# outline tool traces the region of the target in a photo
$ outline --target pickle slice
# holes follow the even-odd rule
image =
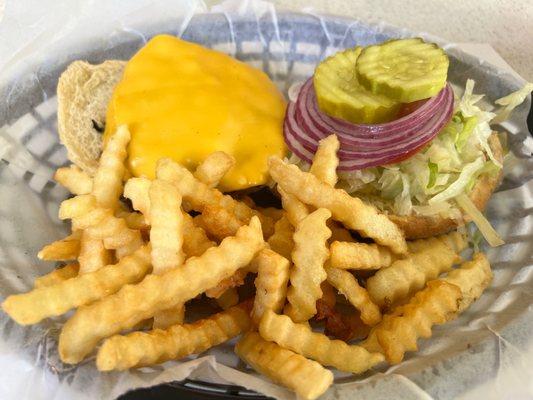
[[[356,63],[356,70],[359,81],[363,86],[374,93],[386,96],[403,103],[411,102],[431,97],[437,94],[446,84],[449,61],[445,52],[435,44],[425,42],[419,38],[393,40],[377,45],[369,46],[363,49]]]
[[[338,53],[322,61],[316,68],[313,81],[319,107],[322,111],[331,116],[340,118],[353,123],[359,123],[372,124],[390,121],[394,119],[400,107],[399,103],[383,95],[377,95],[364,88],[358,81],[355,71],[355,66],[357,59],[361,52],[361,47],[355,47]]]

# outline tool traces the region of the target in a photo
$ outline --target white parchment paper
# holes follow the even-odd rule
[[[29,290],[35,276],[51,271],[53,265],[36,261],[36,252],[43,245],[64,235],[68,228],[57,219],[58,204],[68,194],[50,180],[54,170],[66,162],[65,150],[57,141],[55,87],[59,72],[74,59],[86,59],[96,63],[110,57],[125,59],[157,32],[170,32],[228,53],[266,71],[280,88],[286,91],[291,84],[310,75],[317,61],[341,48],[383,40],[392,36],[413,36],[411,32],[384,25],[368,25],[359,21],[318,15],[307,9],[303,15],[283,13],[268,2],[230,0],[208,9],[203,2],[194,0],[109,2],[76,0],[69,2],[34,2],[30,8],[18,1],[7,1],[4,12],[0,12],[0,195],[0,299],[14,293]],[[399,366],[378,368],[362,377],[336,374],[336,383],[323,397],[333,399],[400,398],[405,399],[498,398],[532,398],[533,348],[531,316],[533,269],[531,243],[533,239],[532,142],[525,123],[529,100],[502,129],[509,131],[509,144],[515,159],[506,169],[506,179],[489,204],[487,212],[491,221],[507,242],[506,246],[488,251],[495,274],[494,283],[481,300],[456,321],[435,329],[434,339],[420,341],[420,352],[409,355]],[[232,353],[233,342],[183,362],[169,362],[160,367],[120,373],[98,374],[91,358],[78,366],[64,365],[59,361],[56,348],[62,317],[31,327],[18,327],[2,313],[0,321],[0,399],[112,399],[129,390],[188,378],[242,386],[279,399],[293,399],[293,394],[248,370]],[[493,100],[519,87],[522,81],[488,45],[451,44],[423,33],[413,33],[440,42],[452,57],[451,79],[460,86],[470,77],[477,80],[476,90]]]

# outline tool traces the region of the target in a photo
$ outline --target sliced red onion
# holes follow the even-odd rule
[[[389,123],[371,125],[363,124],[352,124],[346,121],[331,117],[319,110],[311,78],[304,84],[295,103],[291,102],[287,109],[284,124],[284,134],[288,147],[299,157],[310,163],[318,146],[318,141],[336,132],[341,145],[338,155],[340,160],[339,170],[349,171],[387,164],[406,157],[418,150],[435,137],[450,119],[453,113],[453,93],[451,88],[448,84],[439,94],[429,99],[421,106],[410,114]]]

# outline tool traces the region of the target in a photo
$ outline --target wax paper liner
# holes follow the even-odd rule
[[[266,71],[284,92],[293,83],[311,75],[318,60],[343,48],[377,42],[393,37],[419,35],[440,43],[451,56],[450,80],[462,87],[468,77],[476,80],[476,91],[493,100],[519,88],[523,82],[480,59],[464,53],[456,46],[423,33],[414,33],[382,24],[369,24],[340,17],[322,16],[307,12],[299,14],[282,12],[269,3],[258,1],[229,1],[208,10],[204,3],[191,0],[112,2],[80,1],[35,3],[34,8],[26,10],[21,2],[8,1],[0,25],[0,213],[0,297],[30,289],[34,277],[52,270],[53,264],[38,262],[34,254],[45,244],[64,235],[68,228],[57,219],[58,204],[68,194],[51,180],[53,171],[66,163],[66,152],[57,140],[55,88],[59,74],[74,59],[85,59],[95,63],[112,58],[127,59],[154,34],[161,32],[171,33],[225,52]],[[508,144],[514,156],[506,168],[506,178],[488,206],[487,215],[506,241],[506,245],[488,251],[495,274],[494,282],[479,301],[456,321],[436,328],[432,340],[420,340],[420,351],[407,357],[399,366],[379,368],[361,377],[336,374],[336,382],[323,398],[351,399],[355,398],[450,399],[462,396],[466,398],[531,398],[533,365],[531,309],[533,214],[531,140],[524,119],[530,106],[529,99],[502,128],[509,132]],[[294,398],[293,394],[250,371],[232,353],[233,342],[183,362],[170,362],[160,367],[122,373],[99,374],[91,358],[78,366],[63,365],[57,358],[57,335],[63,318],[50,320],[33,327],[19,327],[1,313],[0,321],[0,399],[111,399],[128,390],[187,378],[240,385],[280,399]]]

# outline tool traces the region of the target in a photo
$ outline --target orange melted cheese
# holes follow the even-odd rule
[[[283,119],[286,105],[282,95],[264,72],[253,68],[225,54],[166,35],[159,35],[150,40],[127,64],[122,79],[115,89],[107,113],[105,139],[115,131],[117,126],[127,124],[132,137],[129,147],[128,166],[133,175],[154,178],[156,163],[161,157],[169,157],[192,170],[212,152],[222,150],[235,157],[236,163],[219,184],[223,191],[237,190],[264,184],[267,179],[267,158],[271,155],[284,156],[286,152],[282,131]]]

